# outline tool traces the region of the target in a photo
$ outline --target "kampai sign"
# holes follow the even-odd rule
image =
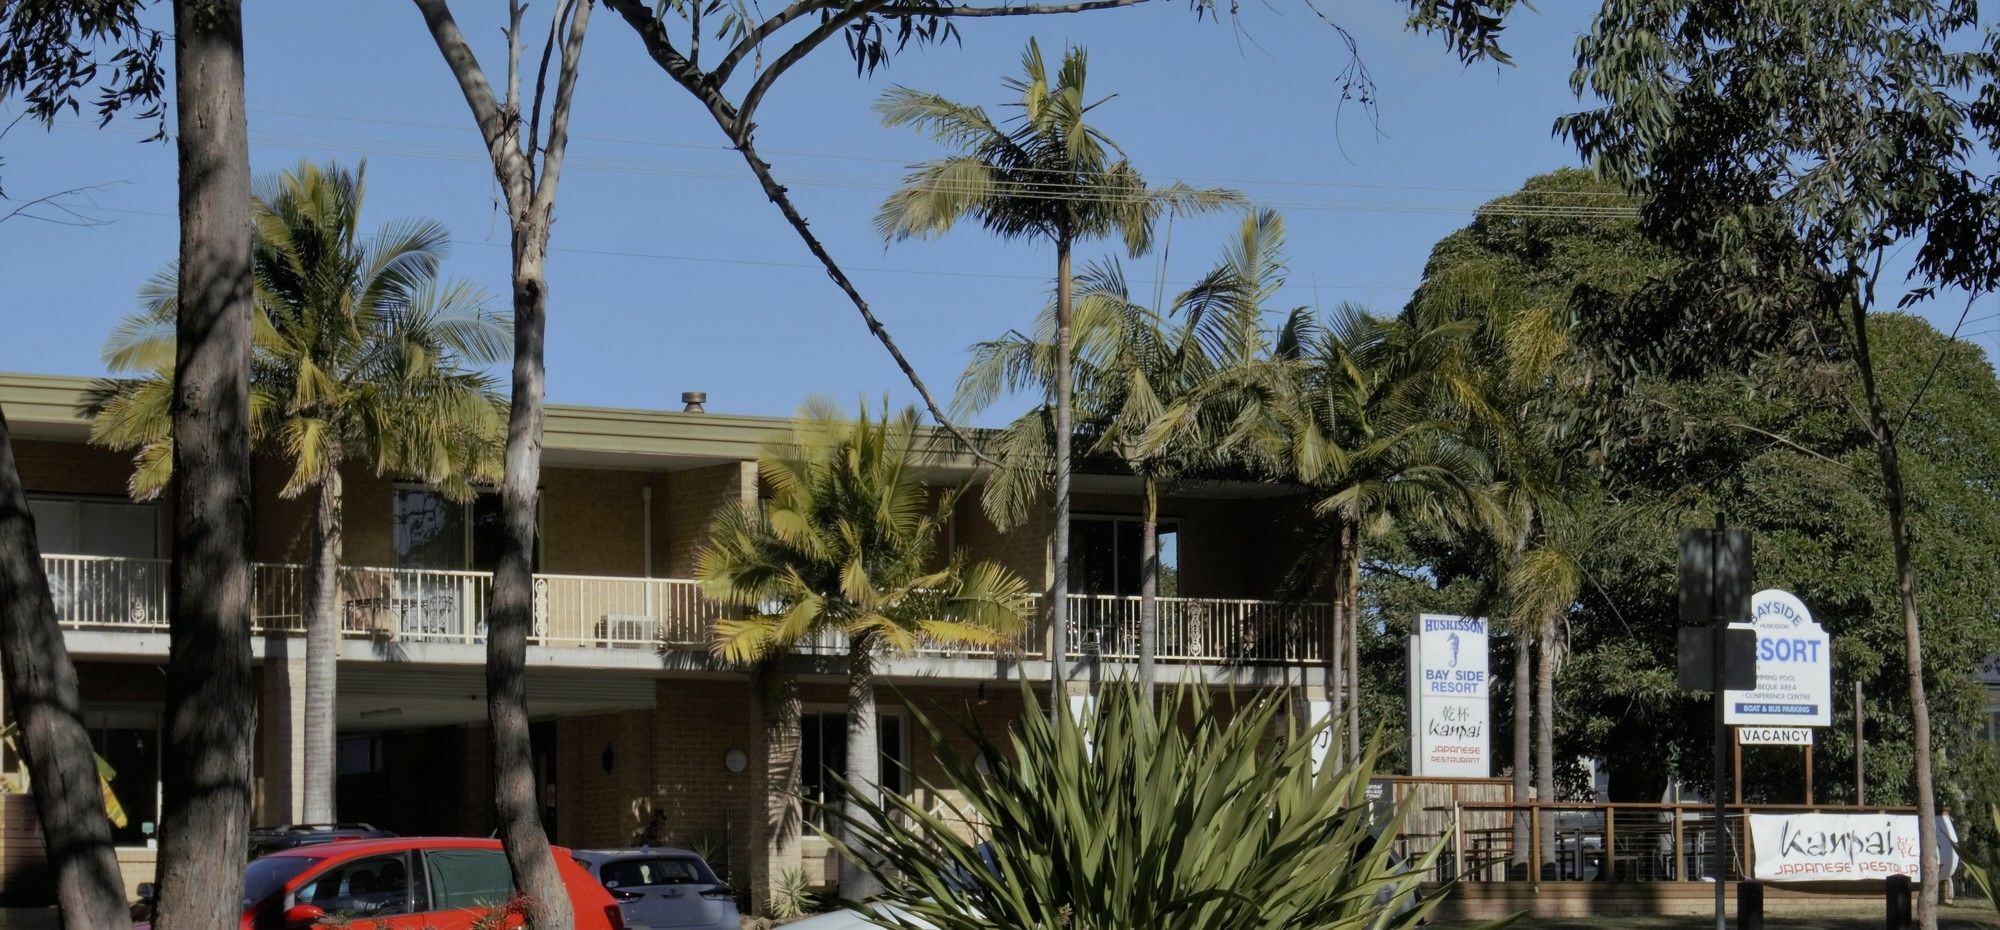
[[[1758,880],[1783,882],[1882,880],[1894,875],[1919,876],[1921,845],[1918,836],[1918,819],[1915,815],[1802,813],[1796,814],[1754,814],[1749,815],[1754,853],[1754,875]]]
[[[1424,615],[1419,618],[1418,633],[1410,638],[1410,707],[1412,775],[1485,778],[1491,775],[1488,654],[1489,628],[1487,620],[1452,616]]]
[[[1807,607],[1790,593],[1774,589],[1757,592],[1752,599],[1752,628],[1756,634],[1757,685],[1752,691],[1725,691],[1725,723],[1730,725],[1780,727],[1810,727],[1831,725],[1831,637],[1813,619]]]

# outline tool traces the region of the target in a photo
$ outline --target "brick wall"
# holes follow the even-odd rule
[[[739,462],[674,472],[669,475],[665,505],[665,521],[656,521],[656,530],[664,543],[656,553],[656,559],[664,559],[664,577],[693,578],[696,555],[705,542],[708,525],[716,512],[725,505],[757,498],[757,479],[755,463]]]

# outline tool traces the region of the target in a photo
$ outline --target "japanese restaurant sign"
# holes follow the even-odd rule
[[[1490,626],[1486,619],[1422,614],[1418,620],[1418,631],[1409,641],[1410,691],[1411,775],[1439,777],[1490,777],[1491,771],[1488,655]]]
[[[1915,815],[1802,813],[1788,814],[1751,814],[1749,818],[1754,852],[1754,875],[1759,880],[1781,882],[1883,880],[1896,874],[1916,878],[1920,873],[1920,844],[1918,836],[1918,819]]]

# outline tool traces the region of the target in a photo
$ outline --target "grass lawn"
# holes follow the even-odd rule
[[[1602,918],[1528,919],[1516,924],[1514,930],[1712,930],[1713,917],[1606,917]],[[1771,930],[1882,930],[1883,916],[1880,910],[1855,910],[1848,916],[1819,916],[1799,917],[1767,916],[1765,926]],[[1992,908],[1980,900],[1963,905],[1943,908],[1940,914],[1939,930],[1993,930],[2000,925]],[[1470,923],[1445,923],[1437,925],[1438,930],[1467,930],[1478,925]],[[1736,925],[1732,914],[1730,925],[1733,930]]]

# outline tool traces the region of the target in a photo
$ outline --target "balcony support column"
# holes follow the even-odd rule
[[[267,658],[261,667],[262,684],[257,738],[261,757],[259,785],[254,821],[258,824],[282,825],[304,820],[306,668],[300,640],[279,636],[267,637]]]

